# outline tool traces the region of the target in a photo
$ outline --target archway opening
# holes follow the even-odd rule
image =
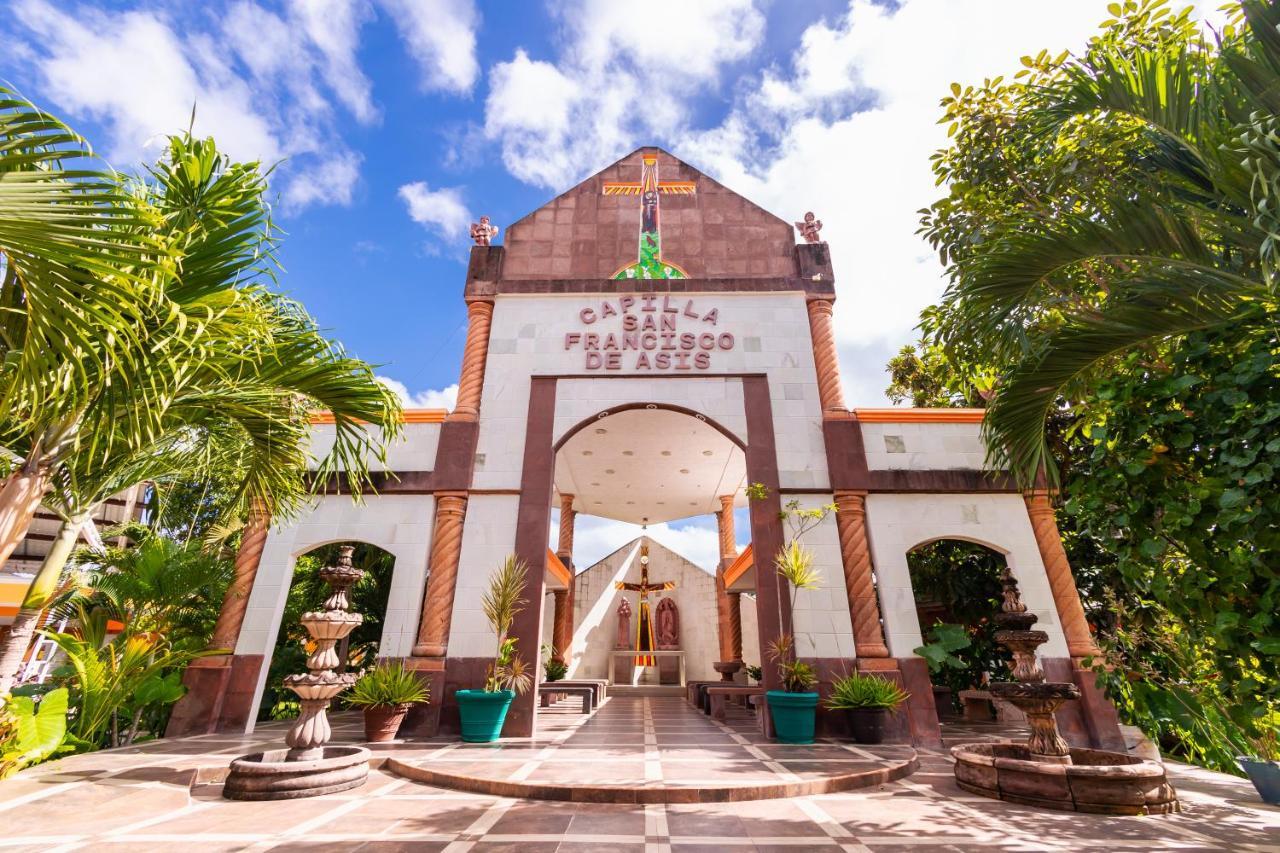
[[[311,650],[309,636],[298,620],[303,613],[320,609],[330,590],[318,576],[319,569],[337,562],[339,548],[344,545],[353,545],[352,565],[366,572],[362,580],[350,589],[351,610],[364,616],[361,625],[337,647],[341,661],[338,672],[371,666],[377,658],[390,591],[395,561],[394,555],[378,546],[358,541],[339,541],[318,546],[297,557],[257,716],[258,721],[293,719],[299,710],[296,694],[283,686],[283,679],[290,674],[306,672],[305,661]]]
[[[1010,654],[993,640],[996,626],[993,618],[1001,603],[1001,577],[1007,565],[1003,553],[969,540],[940,539],[915,547],[907,557],[917,616],[925,644],[919,650],[928,663],[939,718],[981,722],[995,719],[998,712],[1003,720],[1009,709],[996,708],[985,694],[987,683],[1007,672]]]
[[[572,588],[569,677],[612,679],[615,686],[679,690],[680,679],[719,680],[713,664],[727,659],[721,627],[731,609],[741,637],[736,653],[745,664],[759,663],[754,588],[741,587],[728,593],[719,577],[750,539],[746,513],[746,458],[740,438],[692,411],[651,404],[609,410],[567,432],[557,445],[554,471],[555,507],[572,507],[575,529],[572,574],[564,584]],[[544,609],[544,644],[557,648],[555,609],[558,584],[549,571]],[[552,551],[557,550],[559,514],[551,526]]]

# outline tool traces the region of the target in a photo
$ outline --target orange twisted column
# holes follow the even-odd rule
[[[736,556],[736,548],[733,513],[734,495],[720,496],[721,508],[717,515],[719,539],[720,565],[716,574],[716,598],[720,662],[730,662],[741,659],[741,640],[740,611],[738,617],[736,656],[734,638],[734,610],[726,585],[724,573]]]
[[[492,302],[475,301],[468,303],[469,322],[460,375],[458,395],[453,412],[447,417],[452,420],[475,420],[478,416],[481,399],[493,309]]]
[[[742,662],[742,648],[741,597],[741,593],[728,592],[731,645],[732,656],[726,660]]]
[[[467,498],[465,492],[441,492],[436,494],[436,511],[429,563],[429,574],[416,643],[411,653],[415,657],[444,657],[448,642],[459,566],[463,527]]]
[[[571,634],[572,615],[570,607],[569,592],[565,590],[553,590],[554,604],[553,631],[553,640],[552,645],[553,657],[561,662],[566,662]]]
[[[832,301],[817,299],[807,302],[820,402],[824,411],[840,410],[845,409],[832,316],[833,312]]]
[[[271,514],[264,501],[255,498],[250,507],[248,517],[234,562],[232,581],[225,592],[221,610],[207,648],[234,651],[244,619],[250,594],[253,587],[270,526]]]
[[[1099,654],[1099,650],[1091,633],[1056,522],[1048,491],[1035,490],[1025,496],[1028,512],[1037,544],[1046,572],[1057,612],[1060,619],[1070,655],[1074,658],[1085,657]]]
[[[557,556],[568,566],[572,558],[576,512],[573,508],[574,495],[561,493],[561,500]]]
[[[865,492],[851,491],[840,491],[835,493],[837,529],[840,543],[847,595],[855,642],[855,652],[858,658],[889,658],[880,622],[880,614],[873,576],[873,568],[866,531]]]

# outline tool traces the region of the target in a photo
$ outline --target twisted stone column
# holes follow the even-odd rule
[[[465,492],[442,492],[436,494],[436,511],[429,563],[429,574],[416,643],[411,652],[414,657],[444,657],[447,648],[459,565],[463,527],[467,498]]]
[[[837,527],[840,543],[847,595],[854,635],[857,658],[887,658],[889,654],[883,636],[866,529],[865,493],[856,491],[840,491],[835,493]]]
[[[569,590],[553,590],[554,602],[553,633],[553,657],[563,663],[567,661],[567,652],[572,632],[572,615],[570,607]]]
[[[572,558],[576,512],[573,508],[574,495],[561,493],[561,499],[558,546],[556,553],[568,568]]]
[[[833,309],[832,301],[817,299],[807,303],[815,365],[821,405],[824,411],[841,410],[845,408],[842,386],[839,373],[838,356],[832,319]]]
[[[271,514],[264,501],[255,498],[251,504],[246,524],[242,532],[242,539],[234,561],[233,578],[225,592],[220,613],[207,648],[234,651],[244,619],[250,594],[252,590],[269,530]]]
[[[1070,654],[1074,659],[1099,654],[1099,650],[1090,631],[1079,595],[1062,542],[1048,491],[1036,489],[1025,496],[1029,516]]]
[[[565,620],[562,628],[559,619],[562,606],[558,591],[556,601],[556,633],[553,637],[554,652],[559,660],[566,663],[570,660],[573,635],[573,616],[575,604],[575,575],[572,558],[576,512],[573,508],[574,495],[561,493],[561,501],[558,544],[556,554],[571,574],[563,605]]]
[[[740,599],[742,593],[728,592],[730,629],[732,657],[727,659],[738,662],[742,662],[742,632]]]
[[[734,495],[720,496],[721,508],[717,515],[720,557],[720,565],[716,575],[716,594],[719,652],[721,662],[741,661],[741,640],[740,613],[738,613],[737,642],[737,652],[735,656],[734,631],[734,611],[726,585],[725,572],[736,557],[736,549],[733,511]]]
[[[478,416],[484,377],[493,309],[493,303],[481,301],[468,302],[469,323],[461,368],[457,400],[452,413],[447,417],[451,420],[475,420]]]

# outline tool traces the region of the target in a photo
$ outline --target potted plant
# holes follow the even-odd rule
[[[1254,740],[1254,744],[1256,755],[1238,757],[1237,762],[1249,777],[1263,802],[1273,805],[1280,805],[1280,714],[1272,713],[1264,722],[1264,735]]]
[[[366,741],[380,743],[394,740],[401,724],[412,704],[429,702],[429,691],[414,673],[405,669],[401,662],[380,664],[365,672],[355,683],[346,697],[349,704],[363,709]]]
[[[763,679],[763,670],[761,666],[753,665],[746,665],[744,668],[748,677],[757,684],[761,683]]]
[[[548,645],[544,645],[542,651],[547,654],[543,664],[544,681],[549,682],[555,682],[563,679],[567,673],[568,667],[564,661],[555,657],[552,648]]]
[[[840,678],[833,684],[831,693],[825,702],[825,707],[831,710],[844,712],[854,738],[858,743],[871,744],[883,743],[890,716],[910,695],[893,682],[879,676],[865,676],[854,673]]]
[[[776,738],[783,743],[808,744],[813,742],[819,694],[812,689],[817,683],[817,675],[811,664],[798,660],[793,633],[782,633],[770,644],[769,656],[774,662],[783,689],[766,691],[766,699]],[[790,597],[791,613],[795,614],[798,590],[819,588],[822,576],[813,568],[813,556],[800,542],[801,537],[809,530],[821,523],[835,507],[830,505],[812,509],[802,509],[798,500],[788,502],[781,516],[791,535],[775,559],[775,569],[785,583]],[[748,486],[748,496],[755,501],[767,497],[767,489],[759,483]],[[779,626],[784,624],[781,597],[779,601]]]
[[[527,570],[523,562],[511,554],[491,577],[489,588],[482,599],[482,609],[497,637],[497,649],[493,663],[488,668],[485,684],[482,690],[464,689],[456,692],[461,720],[463,742],[492,742],[500,736],[510,704],[517,694],[522,694],[531,686],[532,678],[527,665],[516,652],[516,640],[507,636],[514,619],[528,601],[519,598],[524,586]]]

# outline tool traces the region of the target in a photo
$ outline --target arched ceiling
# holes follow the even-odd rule
[[[720,511],[719,495],[734,494],[738,505],[745,505],[745,457],[742,450],[718,430],[693,416],[664,409],[638,409],[622,411],[597,420],[575,433],[560,449],[556,457],[555,480],[557,492],[573,494],[575,511],[633,523],[658,523]]]

